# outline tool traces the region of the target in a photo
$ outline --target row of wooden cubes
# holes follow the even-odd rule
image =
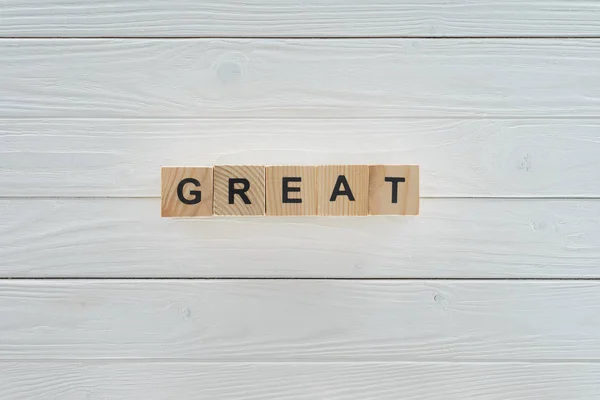
[[[312,166],[267,166],[226,165],[210,167],[163,167],[161,173],[161,216],[166,217],[192,217],[217,215],[228,216],[255,216],[260,215],[283,216],[307,216],[312,215],[335,216],[392,215],[417,215],[419,210],[419,167],[414,165],[334,165]]]

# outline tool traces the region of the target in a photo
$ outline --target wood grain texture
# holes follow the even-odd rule
[[[261,216],[265,214],[265,166],[235,165],[218,165],[214,167],[214,214],[224,216]]]
[[[162,359],[203,361],[252,362],[291,361],[297,362],[326,361],[454,361],[506,362],[513,361],[600,361],[600,281],[384,281],[220,280],[77,280],[0,281],[0,358],[4,361],[15,360]]]
[[[437,36],[596,36],[600,35],[599,4],[593,0],[580,0],[575,3],[567,0],[481,0],[477,1],[457,0],[450,2],[442,0],[365,1],[353,0],[334,1],[314,0],[299,2],[293,0],[217,1],[174,0],[166,2],[158,0],[143,1],[93,0],[83,4],[62,0],[4,0],[0,30],[2,36],[94,37],[111,36],[305,36]]]
[[[600,200],[422,199],[419,217],[337,218],[307,217],[202,219],[196,220],[159,218],[160,203],[158,199],[0,199],[0,277],[131,277],[428,277],[471,278],[484,277],[517,278],[581,277],[600,278],[600,229]]]
[[[232,363],[88,361],[72,362],[50,362],[0,362],[0,395],[3,400],[45,400],[49,399],[74,400],[128,399],[163,400],[168,398],[187,399],[207,398],[214,399],[273,399],[321,399],[362,400],[366,399],[395,400],[399,398],[410,400],[462,400],[466,398],[482,400],[530,400],[534,398],[548,400],[594,400],[600,392],[600,365],[587,363],[553,363],[549,364],[523,363],[441,363],[419,362],[365,363],[297,363],[289,362],[267,363]]]
[[[322,216],[364,216],[368,215],[369,199],[369,165],[326,165],[317,167],[317,184],[318,214]]]
[[[318,204],[317,201],[317,168],[314,166],[268,166],[266,169],[266,214],[272,216],[300,216],[317,215]],[[291,181],[283,182],[286,178],[296,179],[296,181]],[[284,203],[284,191],[286,201]]]
[[[213,167],[163,167],[161,170],[161,217],[188,217],[209,216],[213,215]],[[182,182],[189,179],[195,180],[184,184],[181,187]],[[180,194],[185,201],[192,203],[186,203],[179,198]]]
[[[600,39],[501,39],[497,40],[343,39],[336,40],[194,39],[121,40],[117,39],[77,40],[25,40],[0,40],[0,53],[5,61],[0,66],[0,117],[153,117],[220,117],[229,118],[252,117],[468,117],[571,117],[600,115]]]
[[[597,399],[600,394],[600,253],[600,200],[424,199],[420,218],[335,219],[301,218],[178,221],[159,219],[160,199],[114,199],[110,196],[158,196],[159,165],[269,164],[422,164],[424,196],[600,197],[599,147],[600,87],[600,3],[592,0],[421,1],[237,1],[124,1],[5,0],[0,14],[0,44],[0,305],[0,399],[214,398],[459,399]],[[495,281],[439,279],[441,278],[576,278],[572,280]],[[479,39],[475,36],[564,36],[556,39]],[[341,278],[345,280],[248,280],[243,277]],[[437,280],[346,280],[346,278],[433,278]],[[101,37],[105,39],[21,39],[15,37]],[[15,277],[52,277],[84,279],[9,280]],[[162,279],[88,279],[92,277],[158,277]],[[461,37],[465,39],[413,39],[409,36]],[[187,280],[166,277],[238,278]],[[312,39],[331,35],[339,40]]]
[[[418,215],[420,198],[419,191],[419,166],[397,165],[371,165],[369,168],[369,214],[374,215]]]
[[[0,119],[0,196],[159,196],[160,181],[157,171],[164,165],[266,164],[277,165],[294,163],[300,165],[339,164],[420,164],[421,195],[428,197],[517,196],[600,197],[600,168],[596,168],[600,145],[600,119],[478,119],[474,120],[442,119],[213,119],[133,119]]]

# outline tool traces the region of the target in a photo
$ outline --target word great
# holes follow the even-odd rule
[[[412,165],[340,165],[314,166],[254,166],[230,165],[209,167],[163,167],[161,173],[161,216],[166,217],[193,217],[219,215],[252,216],[261,215],[284,216],[305,216],[312,215],[335,216],[392,215],[417,215],[419,210],[419,167]]]

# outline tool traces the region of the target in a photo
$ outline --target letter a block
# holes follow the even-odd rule
[[[369,166],[365,165],[331,165],[317,167],[318,181],[318,214],[329,216],[361,216],[368,215],[369,185]]]
[[[418,215],[419,211],[419,167],[415,165],[374,165],[370,167],[369,212],[372,215]]]
[[[317,215],[317,196],[316,167],[312,166],[271,166],[266,168],[266,214],[273,216],[298,216]]]
[[[188,217],[209,216],[213,216],[213,168],[209,167],[163,167],[161,170],[161,217]]]
[[[215,215],[247,216],[254,215],[265,215],[265,166],[240,166],[214,166],[214,211]]]

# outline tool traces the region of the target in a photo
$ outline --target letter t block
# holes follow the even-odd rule
[[[215,215],[245,216],[260,215],[265,215],[265,166],[252,166],[236,165],[234,166],[214,166],[214,211]]]
[[[418,215],[420,198],[419,191],[419,167],[416,165],[372,165],[370,169],[369,198],[369,213],[372,215]]]

